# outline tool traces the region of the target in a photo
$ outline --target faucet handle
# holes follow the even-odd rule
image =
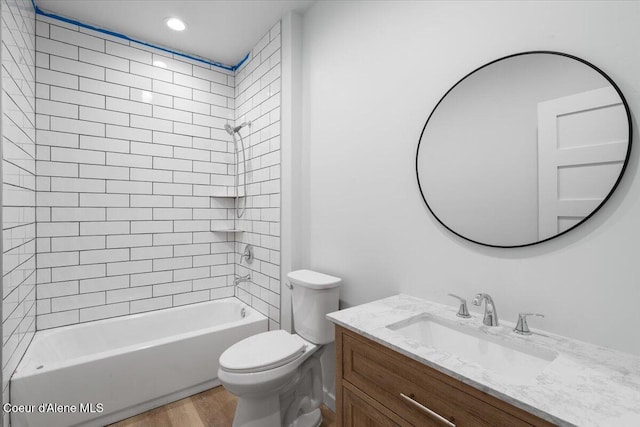
[[[459,317],[464,318],[470,318],[471,316],[468,311],[466,299],[451,293],[447,293],[449,294],[447,295],[455,298],[459,300],[460,304],[458,312],[456,315]]]
[[[532,334],[528,326],[527,320],[527,316],[535,316],[544,318],[545,316],[543,314],[535,313],[519,313],[518,318],[517,324],[513,331],[518,334],[523,335],[530,335]]]

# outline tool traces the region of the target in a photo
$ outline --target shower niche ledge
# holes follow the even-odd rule
[[[229,198],[234,199],[242,197],[244,197],[244,194],[230,194],[228,195],[212,195],[209,197],[214,198]]]
[[[212,198],[231,198],[236,199],[234,198],[244,197],[244,191],[241,190],[237,192],[235,188],[231,188],[225,189],[227,188],[219,189],[221,188],[217,188],[212,192],[215,194],[210,194],[211,199]]]
[[[212,220],[210,224],[210,232],[227,233],[241,233],[249,230],[239,226],[238,222],[231,220]]]

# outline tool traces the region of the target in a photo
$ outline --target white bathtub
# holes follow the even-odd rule
[[[73,426],[77,425],[102,426],[219,385],[217,374],[219,357],[226,348],[245,337],[268,330],[268,322],[266,317],[234,298],[213,301],[124,317],[92,322],[37,332],[11,381],[12,426]],[[66,407],[39,407],[43,404],[70,405]],[[29,405],[22,409],[31,412],[18,412],[17,405]],[[41,413],[42,408],[50,411]]]

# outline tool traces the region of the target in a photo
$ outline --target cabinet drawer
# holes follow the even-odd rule
[[[549,423],[458,381],[427,366],[369,340],[341,329],[342,365],[342,379],[352,384],[415,426],[431,426],[438,427],[452,425],[459,427],[484,427],[552,426]]]
[[[375,402],[371,402],[371,398],[365,395],[353,387],[344,387],[342,393],[343,415],[342,426],[347,427],[408,427],[410,425],[400,418],[377,409],[374,405],[378,406]]]

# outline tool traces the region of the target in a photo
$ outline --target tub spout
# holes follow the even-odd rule
[[[234,286],[236,286],[240,284],[241,283],[248,282],[252,282],[251,273],[247,273],[245,276],[235,275],[234,276]]]

